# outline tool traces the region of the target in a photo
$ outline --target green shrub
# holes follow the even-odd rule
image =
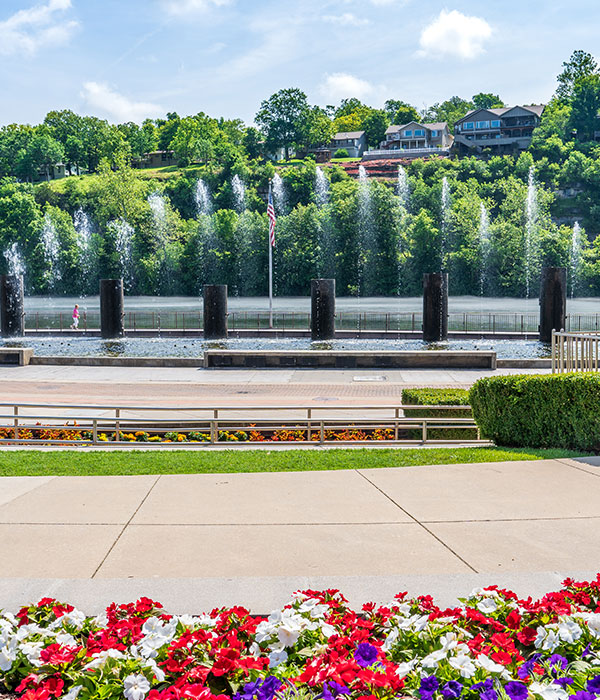
[[[349,157],[348,152],[346,149],[342,148],[336,150],[333,157],[336,158],[345,158]]]
[[[469,391],[462,389],[434,388],[414,389],[402,390],[402,403],[408,405],[469,405]],[[477,429],[465,429],[461,428],[449,429],[428,429],[428,439],[443,440],[473,440],[478,438]],[[405,417],[452,417],[467,418],[471,416],[471,411],[461,410],[409,409],[404,411]],[[421,429],[413,429],[408,431],[411,438],[420,439],[422,434]]]
[[[600,373],[575,373],[559,375],[524,375],[500,376],[478,380],[470,391],[469,401],[482,436],[494,440],[499,446],[560,447],[589,451],[600,449]]]

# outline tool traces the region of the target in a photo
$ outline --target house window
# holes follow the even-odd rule
[[[500,120],[495,120],[491,121],[491,127],[494,128],[500,128]]]
[[[488,121],[477,121],[476,124],[476,128],[479,129],[485,129],[489,128],[490,124],[490,122]]]
[[[424,136],[425,133],[423,129],[416,129],[414,132],[415,137],[420,137]]]
[[[404,132],[404,136],[407,137],[411,137],[412,135],[412,130],[405,130]]]
[[[438,131],[436,130],[431,130],[430,134],[432,138],[436,138],[438,135]]]
[[[474,123],[472,122],[465,122],[463,126],[464,130],[473,130],[474,126]]]

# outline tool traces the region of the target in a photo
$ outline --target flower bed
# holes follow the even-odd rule
[[[309,439],[307,429],[290,429],[275,430],[218,430],[218,442],[320,442],[320,431],[314,428]],[[162,443],[203,442],[211,442],[211,432],[193,430],[185,431],[151,432],[140,430],[132,432],[119,431],[119,441],[124,442],[158,442]],[[75,426],[71,428],[53,428],[19,427],[19,440],[73,441],[92,441],[93,431]],[[382,441],[394,439],[394,430],[387,428],[362,429],[356,428],[336,429],[328,429],[324,431],[324,440],[329,441]],[[102,442],[116,441],[116,432],[98,432],[98,440]],[[14,440],[14,428],[0,428],[0,440]]]
[[[428,595],[410,599],[400,593],[389,607],[367,603],[359,612],[351,609],[339,591],[305,591],[294,594],[290,603],[266,618],[253,617],[242,607],[217,609],[199,616],[166,614],[160,605],[144,597],[134,604],[111,605],[102,616],[88,617],[71,606],[46,598],[13,614],[0,614],[0,686],[29,700],[80,700],[122,698],[129,700],[211,700],[215,697],[242,700],[365,698],[414,698],[420,700],[527,700],[592,700],[600,696],[600,575],[592,583],[565,580],[563,589],[535,601],[518,599],[514,593],[493,586],[475,591],[458,607],[441,611]]]

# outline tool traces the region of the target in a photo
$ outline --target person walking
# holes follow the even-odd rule
[[[76,330],[78,327],[80,314],[79,313],[79,305],[75,304],[72,315],[72,318],[73,322],[70,327],[72,330]]]

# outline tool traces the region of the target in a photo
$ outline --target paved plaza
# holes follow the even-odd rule
[[[303,585],[347,587],[365,598],[381,599],[411,585],[429,585],[413,592],[435,591],[444,599],[468,591],[473,583],[527,584],[528,590],[554,586],[561,575],[598,567],[600,544],[596,529],[600,520],[600,467],[596,458],[583,462],[569,459],[344,471],[202,475],[63,477],[6,477],[0,480],[0,555],[4,577],[0,582],[0,608],[22,604],[25,593],[56,593],[98,609],[115,598],[121,600],[141,595],[158,595],[172,608],[198,611],[218,604],[239,602],[261,612],[285,601],[291,591]]]

